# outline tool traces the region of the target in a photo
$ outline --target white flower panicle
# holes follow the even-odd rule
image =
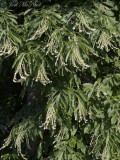
[[[37,77],[35,79],[36,82],[40,81],[43,85],[45,85],[49,83],[51,83],[51,82],[48,77],[43,64],[41,64],[38,71]]]
[[[47,112],[46,119],[46,120],[44,124],[44,129],[48,129],[50,124],[53,130],[56,129],[56,113],[54,107],[54,101],[49,107]]]
[[[78,26],[79,32],[84,32],[88,33],[89,32],[85,30],[87,29],[91,31],[95,31],[96,29],[95,28],[91,28],[90,25],[89,18],[85,13],[84,11],[80,10],[80,12],[78,12],[77,11],[76,16],[78,20],[73,27],[73,29],[77,28]]]
[[[104,30],[101,34],[97,43],[98,44],[98,48],[102,49],[106,48],[105,49],[108,53],[109,49],[109,48],[113,48],[114,47],[112,43],[111,42],[111,37],[108,33],[107,34]]]
[[[77,64],[84,67],[89,67],[89,65],[85,64],[84,60],[82,59],[79,47],[78,40],[76,36],[75,34],[72,40],[74,43],[73,49],[72,52],[73,50],[71,58],[72,64],[74,67],[79,68],[77,65]]]
[[[47,20],[45,20],[43,19],[40,23],[39,27],[37,29],[31,37],[32,38],[30,38],[26,41],[34,40],[38,38],[42,38],[41,37],[43,34],[44,33],[47,31],[48,27]]]

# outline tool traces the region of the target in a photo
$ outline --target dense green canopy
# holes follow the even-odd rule
[[[9,1],[4,1],[0,0],[0,9],[0,144],[1,160],[24,160],[22,159],[32,160],[116,160],[120,159],[120,2],[117,0],[57,0],[19,1],[15,0]]]

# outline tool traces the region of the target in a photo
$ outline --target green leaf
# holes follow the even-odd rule
[[[96,136],[97,136],[99,132],[100,126],[100,124],[98,124],[95,128],[95,133],[94,131],[95,135]]]
[[[89,123],[84,129],[84,133],[89,133],[89,132],[91,129],[91,127]]]
[[[111,119],[111,124],[115,124],[117,122],[118,118],[118,117],[115,113]]]
[[[17,36],[15,35],[11,32],[9,32],[10,37],[14,40],[12,41],[15,41],[19,43],[20,45],[21,47],[22,45],[22,41],[19,37],[17,34]]]
[[[57,157],[58,157],[58,160],[62,160],[63,154],[63,153],[64,152],[60,151]]]
[[[43,145],[41,141],[40,143],[37,150],[37,158],[39,159],[41,157],[43,149]]]

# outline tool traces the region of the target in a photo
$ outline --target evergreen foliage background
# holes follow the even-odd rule
[[[30,160],[118,160],[120,159],[120,2],[117,0],[54,0],[24,1],[1,1],[0,14],[0,134],[1,160],[21,160],[25,159]]]

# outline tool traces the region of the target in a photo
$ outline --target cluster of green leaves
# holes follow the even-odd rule
[[[1,147],[4,151],[1,157],[2,160],[11,159],[23,159],[31,159],[70,160],[85,160],[90,159],[111,160],[120,158],[120,108],[119,110],[120,102],[120,54],[120,15],[119,11],[120,7],[120,2],[108,0],[101,1],[97,0],[93,1],[79,1],[67,0],[63,2],[57,0],[56,2],[50,1],[42,1],[40,9],[30,8],[20,13],[15,16],[12,12],[7,9],[0,8],[0,65],[9,58],[12,64],[11,70],[14,71],[13,82],[17,83],[16,86],[21,82],[22,88],[19,93],[15,92],[19,98],[14,96],[16,105],[21,104],[14,117],[11,112],[9,120],[11,122],[5,124],[9,126],[6,135],[10,134]],[[11,107],[14,111],[15,105],[12,106],[13,97],[7,108]],[[0,129],[3,133],[5,128],[1,122]],[[25,95],[27,98],[27,102],[24,102]],[[0,105],[7,105],[6,101]],[[30,93],[34,95],[29,99]],[[22,18],[24,18],[22,22],[18,21]],[[2,69],[7,66],[3,65]],[[32,146],[32,143],[37,144]]]

